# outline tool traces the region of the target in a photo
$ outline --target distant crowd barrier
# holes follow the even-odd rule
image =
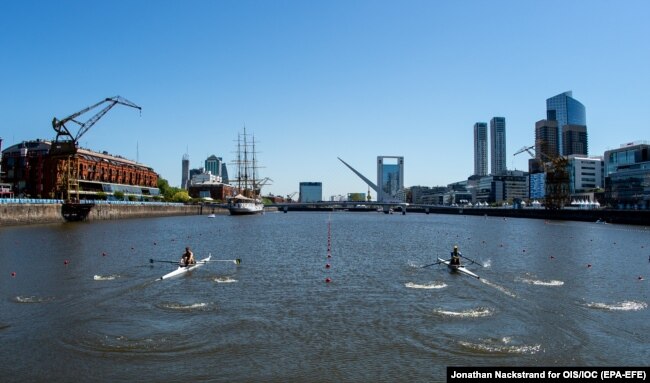
[[[78,202],[84,204],[107,205],[136,205],[159,206],[183,206],[183,203],[154,201],[150,202],[138,201],[119,201],[97,200],[81,200]],[[19,198],[0,198],[0,204],[63,204],[65,200],[57,199],[41,199]]]
[[[0,198],[0,204],[62,204],[64,200],[54,199],[40,199],[18,198]]]

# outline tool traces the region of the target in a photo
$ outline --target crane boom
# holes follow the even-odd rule
[[[54,142],[60,142],[62,137],[69,137],[67,141],[71,141],[75,147],[80,138],[103,116],[113,107],[118,104],[120,104],[135,108],[141,111],[141,107],[126,99],[118,96],[107,98],[93,105],[87,107],[69,116],[59,120],[55,117],[52,121],[53,128],[57,134]],[[76,120],[79,116],[105,103],[109,103],[105,107],[84,123],[82,123]],[[80,129],[74,137],[65,125],[67,122],[73,122],[80,125]]]

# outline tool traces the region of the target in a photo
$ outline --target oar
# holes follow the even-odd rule
[[[206,262],[232,262],[238,265],[239,264],[241,263],[241,259],[233,259],[229,260],[210,260]]]
[[[437,261],[437,262],[427,265],[420,267],[422,268],[431,267],[429,266],[437,265],[443,262],[439,261]]]
[[[475,264],[477,264],[481,266],[483,266],[482,264],[474,260],[469,258],[462,255],[460,256]]]
[[[162,260],[150,259],[150,263],[158,262],[163,263],[171,263],[179,265],[179,261]]]

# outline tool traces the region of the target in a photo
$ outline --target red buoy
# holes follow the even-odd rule
[[[12,272],[11,275],[13,277],[17,276],[16,275],[16,272]]]
[[[106,256],[106,253],[104,252],[102,252],[102,256]]]
[[[326,283],[330,283],[331,281],[331,280],[328,276],[325,280]]]
[[[67,261],[66,259],[64,262],[64,265],[68,265],[69,263],[68,259]]]
[[[329,269],[331,266],[328,262],[325,266],[325,268]]]

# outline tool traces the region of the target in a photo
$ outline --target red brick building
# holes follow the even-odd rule
[[[160,195],[157,187],[158,175],[150,167],[125,158],[78,148],[75,153],[68,155],[50,155],[52,142],[43,140],[21,142],[2,151],[2,167],[4,174],[3,182],[12,184],[14,193],[18,196],[37,198],[76,199],[97,199],[106,196],[111,199],[115,192],[120,192],[131,199],[146,200]]]

